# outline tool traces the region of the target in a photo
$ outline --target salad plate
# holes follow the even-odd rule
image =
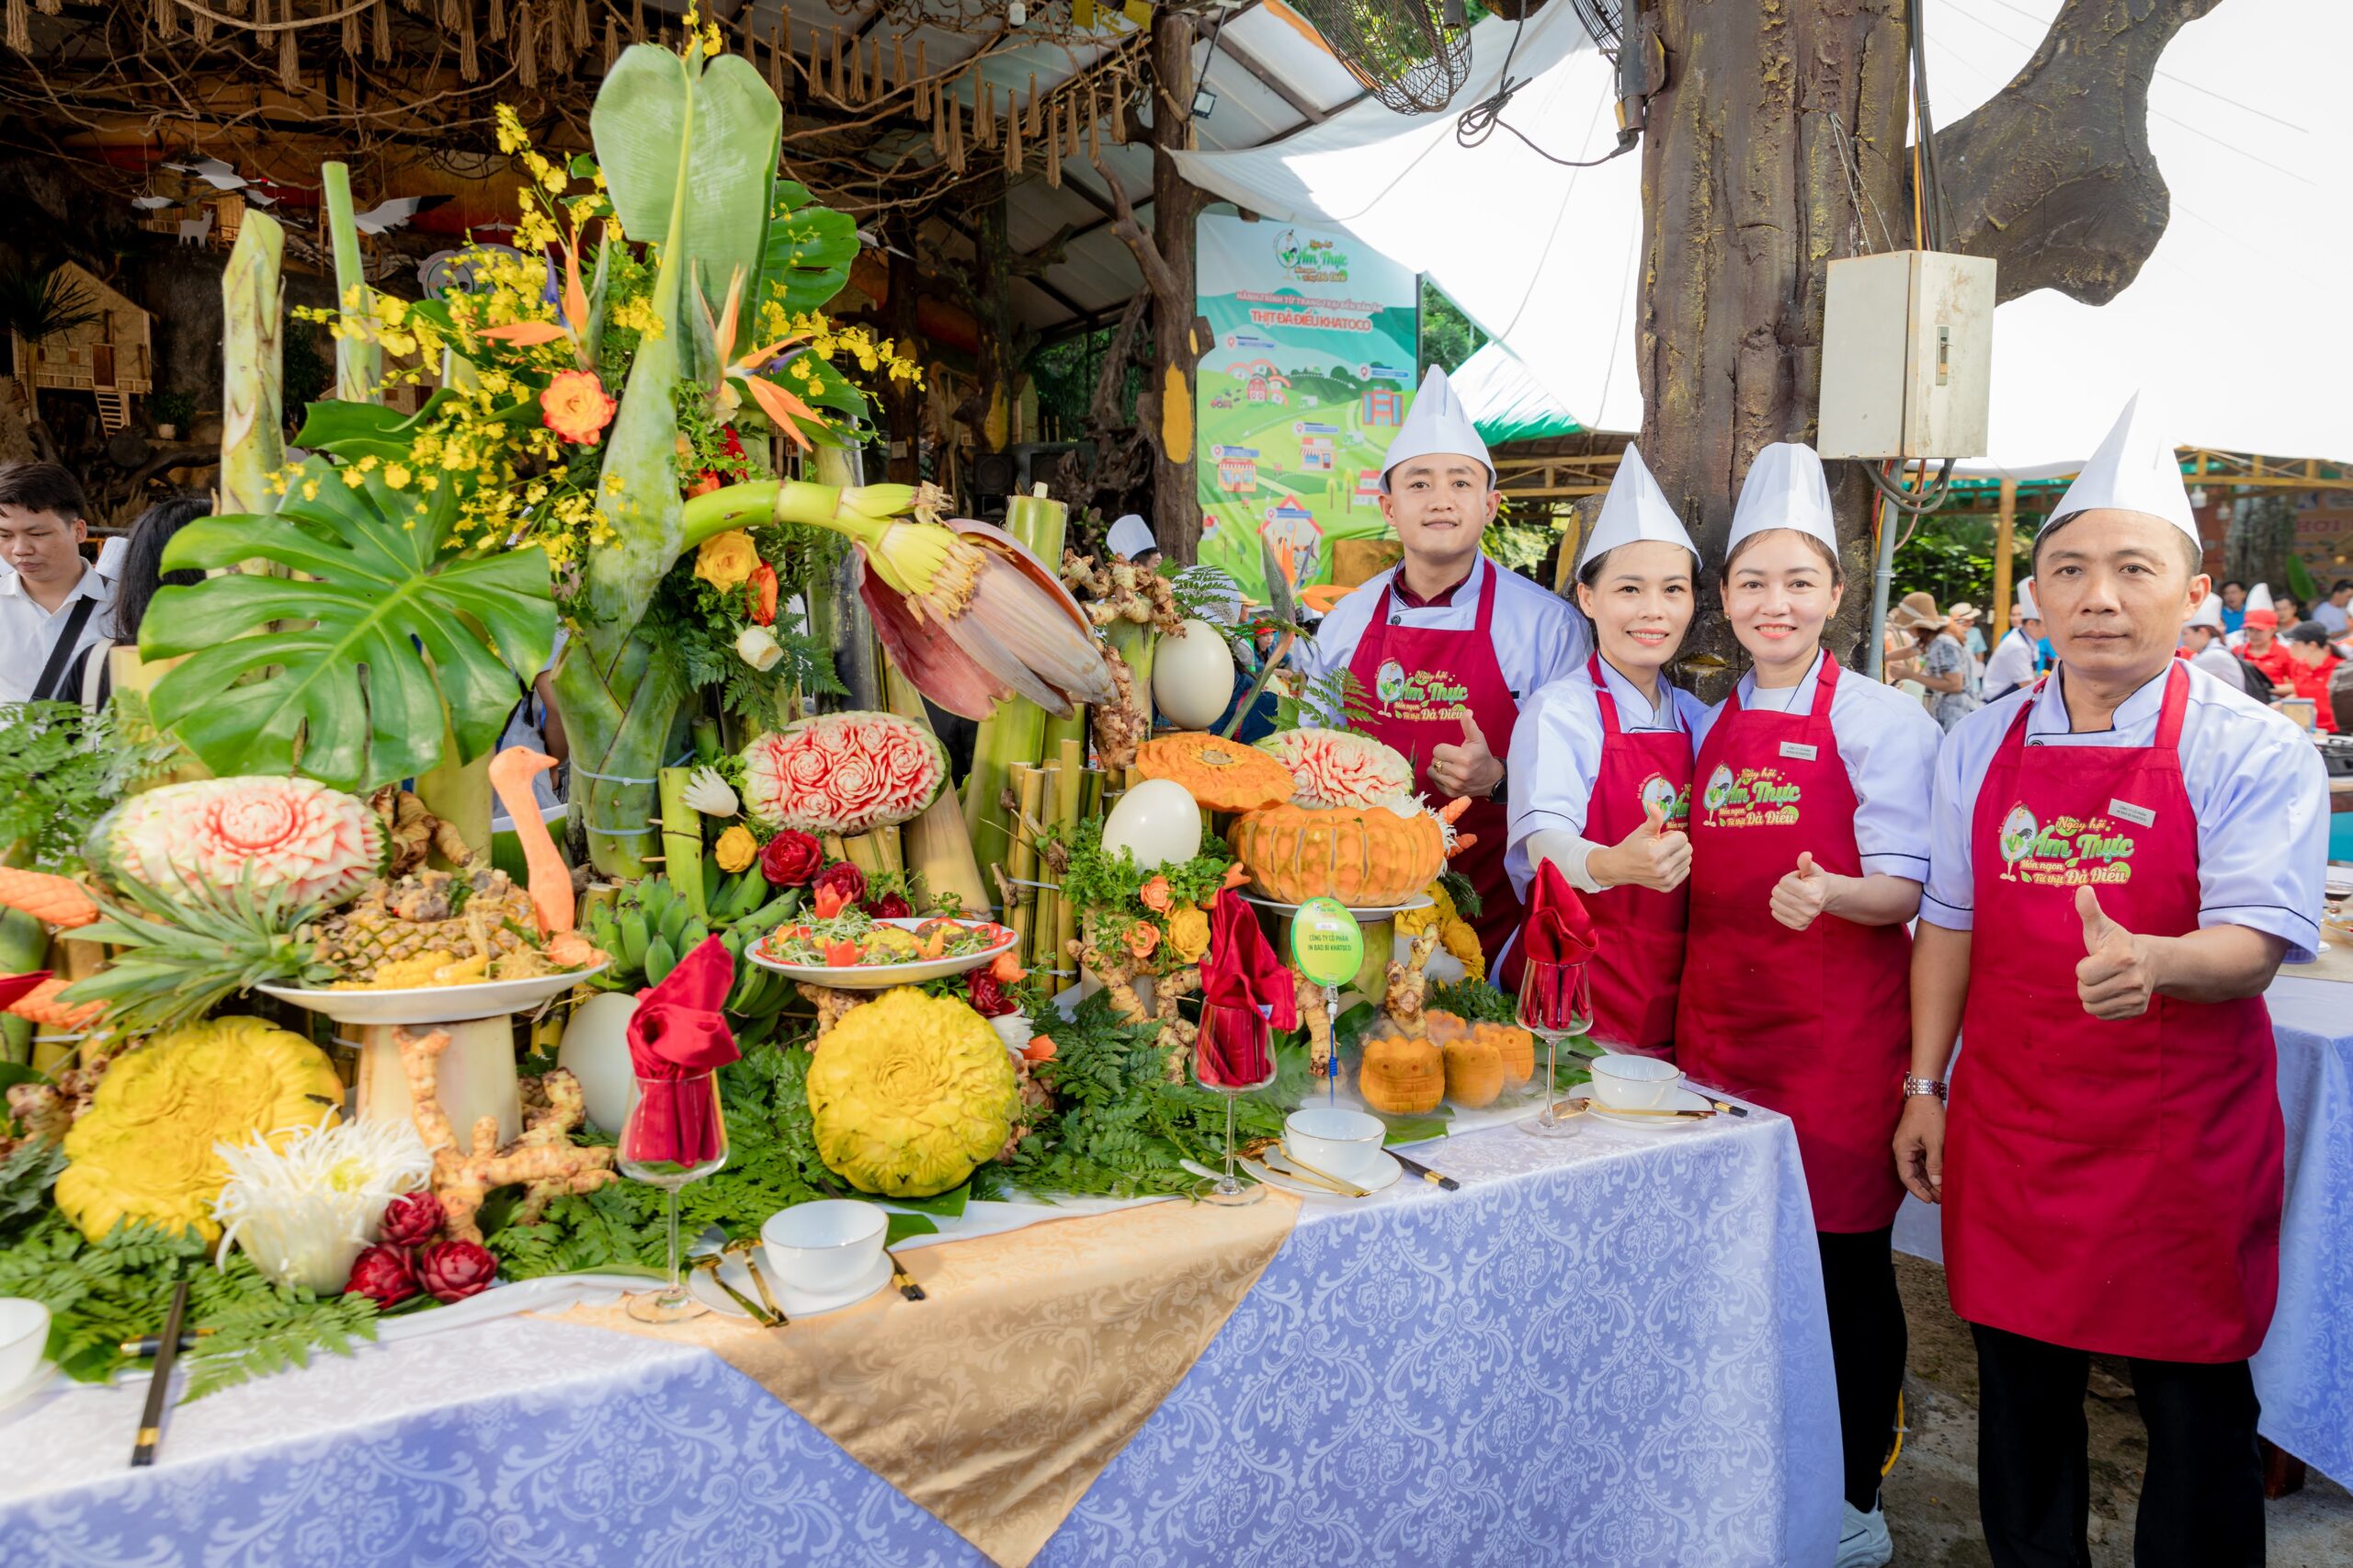
[[[765,935],[745,952],[755,963],[795,980],[842,990],[877,990],[945,978],[989,964],[1017,946],[1016,933],[991,921],[936,916],[874,918],[861,934],[829,937],[813,926],[790,922]],[[827,957],[840,957],[852,945],[858,950],[855,963],[827,963]],[[936,956],[921,956],[937,936],[942,950]]]

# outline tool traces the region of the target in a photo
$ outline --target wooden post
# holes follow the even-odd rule
[[[1999,642],[2008,629],[2008,615],[2013,599],[2012,582],[2017,481],[2006,474],[2001,479],[1995,552],[1991,644]]]

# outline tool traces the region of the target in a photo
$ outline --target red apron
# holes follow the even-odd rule
[[[2095,885],[2106,915],[2135,933],[2178,937],[2200,927],[2197,824],[2182,782],[2177,746],[2190,679],[2177,665],[2170,670],[2154,743],[2147,747],[2054,747],[2023,743],[2031,701],[2020,709],[1986,772],[1971,825],[1974,908],[1961,1061],[1955,1067],[1943,1179],[1943,1232],[1950,1301],[1961,1318],[2075,1349],[2160,1360],[2220,1363],[2246,1358],[2261,1345],[2275,1306],[2284,1166],[2273,1032],[2260,998],[2206,1005],[2159,995],[2137,1019],[2095,1020],[2080,1006],[2075,971],[2086,951],[2075,900],[2079,885]]]
[[[1603,939],[1588,966],[1594,1011],[1591,1037],[1619,1049],[1663,1058],[1673,1054],[1678,980],[1683,968],[1689,888],[1688,881],[1667,893],[1634,885],[1615,886],[1584,896]],[[1646,821],[1645,802],[1654,798],[1666,811],[1668,826],[1686,826],[1694,767],[1689,735],[1683,731],[1623,733],[1597,653],[1589,664],[1603,734],[1600,760],[1586,810],[1584,837],[1598,845],[1615,845]],[[1500,979],[1516,994],[1517,963]]]
[[[1828,719],[1840,666],[1825,650],[1809,712],[1790,714],[1743,709],[1736,688],[1696,758],[1688,933],[1677,1024],[1677,1060],[1689,1077],[1781,1111],[1794,1120],[1817,1231],[1870,1232],[1891,1224],[1903,1195],[1891,1151],[1909,1057],[1909,935],[1904,926],[1865,926],[1825,914],[1802,933],[1786,928],[1769,913],[1772,889],[1807,850],[1824,871],[1850,877],[1863,874],[1852,824],[1857,801]]]
[[[1415,786],[1438,805],[1448,798],[1428,776],[1428,760],[1436,745],[1461,744],[1461,715],[1471,714],[1496,758],[1506,757],[1519,709],[1498,665],[1491,631],[1500,565],[1483,557],[1484,571],[1474,627],[1469,633],[1391,625],[1392,587],[1385,585],[1349,669],[1370,699],[1374,716],[1361,730],[1406,756],[1414,769]],[[1472,923],[1486,954],[1496,955],[1518,927],[1522,908],[1503,869],[1507,810],[1502,802],[1474,800],[1454,824],[1458,832],[1475,835],[1478,842],[1453,858],[1450,866],[1466,876],[1482,899],[1482,913]]]

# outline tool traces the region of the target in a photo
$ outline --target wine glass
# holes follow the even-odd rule
[[[635,1098],[627,1114],[618,1149],[617,1166],[626,1177],[665,1189],[668,1244],[668,1283],[660,1292],[631,1297],[626,1309],[633,1320],[653,1324],[676,1323],[702,1315],[710,1309],[691,1297],[682,1281],[678,1218],[678,1191],[687,1184],[715,1173],[726,1164],[727,1138],[715,1073],[682,1078],[637,1078]]]
[[[1198,1083],[1225,1097],[1226,1118],[1223,1175],[1199,1195],[1205,1202],[1238,1207],[1261,1200],[1266,1190],[1259,1185],[1243,1183],[1235,1174],[1234,1100],[1238,1096],[1264,1087],[1277,1075],[1269,1044],[1271,1032],[1267,1018],[1254,1006],[1204,1003],[1193,1061]],[[1224,1043],[1223,1062],[1263,1062],[1266,1071],[1256,1082],[1236,1084],[1224,1082],[1218,1057],[1210,1048],[1213,1038]]]
[[[1550,963],[1530,959],[1526,961],[1518,996],[1518,1019],[1520,1026],[1545,1040],[1546,1057],[1542,1085],[1544,1104],[1537,1117],[1522,1125],[1537,1135],[1558,1136],[1576,1130],[1571,1119],[1557,1114],[1557,1043],[1563,1038],[1583,1034],[1591,1025],[1591,1010],[1588,975],[1585,962]]]

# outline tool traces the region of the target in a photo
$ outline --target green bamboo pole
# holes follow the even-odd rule
[[[966,914],[978,915],[994,907],[995,903],[976,859],[960,801],[952,790],[943,789],[938,798],[903,828],[904,858],[924,877],[926,887],[935,900],[944,894],[955,894]],[[883,677],[887,708],[898,716],[931,727],[921,695],[905,675],[884,660]]]
[[[978,727],[972,767],[963,796],[965,817],[976,854],[983,865],[1006,862],[1013,846],[1010,824],[1001,803],[1013,765],[1037,766],[1045,755],[1046,710],[1022,698],[1005,700]],[[1042,562],[1058,564],[1062,559],[1068,508],[1046,497],[1040,485],[1036,494],[1008,498],[1006,530]]]
[[[1085,785],[1085,747],[1083,740],[1065,736],[1060,741],[1053,817],[1065,844],[1070,839],[1078,822]],[[1067,949],[1076,933],[1077,905],[1070,897],[1057,899],[1052,939],[1044,967],[1050,970],[1072,969],[1076,967]]]
[[[372,313],[371,292],[366,281],[347,165],[329,161],[321,165],[337,297],[344,332],[336,337],[336,398],[355,403],[380,403],[383,373],[381,347],[362,326]]]
[[[708,921],[709,911],[699,817],[685,799],[693,768],[681,767],[664,767],[657,770],[664,873],[671,885],[684,899],[693,918]]]

